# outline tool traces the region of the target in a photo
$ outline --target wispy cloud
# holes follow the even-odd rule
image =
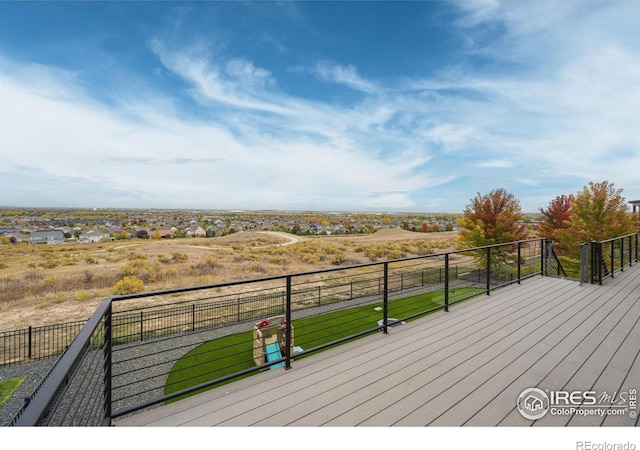
[[[337,64],[331,55],[305,56],[304,62],[290,61],[301,81],[354,90],[348,101],[304,97],[285,86],[277,68],[251,55],[217,49],[197,36],[187,43],[158,34],[146,43],[155,62],[154,73],[172,87],[163,89],[140,78],[128,84],[130,69],[120,71],[113,60],[113,88],[106,100],[91,89],[90,71],[62,69],[53,65],[25,63],[0,54],[0,131],[3,161],[0,171],[0,188],[14,193],[16,203],[31,204],[41,201],[60,205],[107,204],[131,206],[239,208],[461,210],[473,194],[504,186],[521,198],[525,210],[535,211],[556,195],[575,192],[590,180],[608,179],[640,199],[636,172],[640,159],[640,89],[640,43],[632,17],[640,17],[640,7],[633,2],[610,2],[594,7],[592,2],[473,2],[451,2],[459,20],[455,24],[468,38],[460,65],[441,67],[435,72],[404,74],[381,81],[367,75],[354,63]],[[36,185],[47,191],[38,195]]]
[[[312,72],[322,80],[327,82],[341,84],[346,86],[354,90],[370,94],[374,93],[380,89],[375,83],[366,80],[359,75],[355,66],[351,65],[346,66],[325,61],[317,63],[312,69]]]

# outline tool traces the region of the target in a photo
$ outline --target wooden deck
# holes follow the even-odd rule
[[[119,426],[510,426],[638,426],[638,420],[628,411],[622,416],[547,415],[536,421],[525,419],[516,408],[517,397],[527,388],[536,387],[544,390],[593,391],[611,393],[640,389],[640,265],[626,270],[604,286],[582,285],[575,281],[544,277],[536,277],[451,307],[450,312],[441,312],[392,329],[387,336],[380,333],[294,362],[290,370],[271,370],[190,398],[115,422]]]

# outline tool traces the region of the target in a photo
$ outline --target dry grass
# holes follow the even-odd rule
[[[85,320],[90,317],[103,298],[114,294],[113,287],[126,276],[134,276],[143,281],[145,291],[149,291],[316,270],[322,268],[351,265],[437,252],[452,249],[455,244],[455,232],[424,234],[397,229],[380,231],[370,235],[352,236],[296,236],[274,233],[244,232],[222,237],[202,239],[149,240],[120,241],[96,244],[73,244],[56,246],[12,245],[0,245],[0,331],[78,320]]]

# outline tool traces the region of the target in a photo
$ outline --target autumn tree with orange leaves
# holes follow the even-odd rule
[[[522,221],[524,217],[520,204],[516,197],[502,188],[492,190],[489,194],[482,195],[479,193],[464,210],[464,216],[460,223],[461,230],[458,237],[458,242],[462,248],[472,248],[495,244],[511,242],[526,239],[527,235],[526,226]]]
[[[554,246],[559,253],[563,253],[567,250],[563,244],[563,237],[561,233],[568,228],[571,217],[571,207],[574,201],[574,195],[559,195],[549,203],[548,209],[539,208],[543,217],[538,226],[538,236],[554,241]]]
[[[622,189],[615,189],[614,184],[607,181],[599,183],[592,182],[576,195],[569,210],[569,217],[565,222],[565,227],[556,231],[556,235],[561,244],[573,257],[578,258],[580,245],[587,242],[604,240],[629,234],[635,231],[633,219],[627,203],[622,195]]]

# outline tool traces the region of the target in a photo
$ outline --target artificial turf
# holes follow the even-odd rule
[[[167,395],[216,379],[255,367],[253,359],[253,332],[249,331],[220,338],[202,344],[192,350],[175,363],[167,379],[164,392]],[[313,348],[376,327],[378,320],[382,319],[382,303],[364,305],[293,321],[295,345],[306,349]],[[444,304],[444,291],[435,291],[388,302],[388,318],[405,318],[421,312],[439,310]],[[470,288],[450,289],[450,302],[459,301],[483,293],[485,290]],[[185,395],[189,396],[212,387],[208,387],[196,392]]]
[[[18,388],[26,379],[26,377],[20,377],[16,378],[12,378],[7,380],[0,381],[0,406],[4,404],[8,399]]]

